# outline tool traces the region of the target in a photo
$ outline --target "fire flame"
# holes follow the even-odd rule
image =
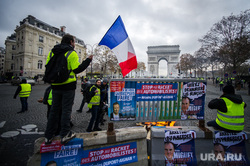
[[[161,121],[157,122],[147,122],[143,123],[146,125],[157,126],[171,126],[169,127],[173,126],[175,126],[173,125],[177,122],[175,121]]]

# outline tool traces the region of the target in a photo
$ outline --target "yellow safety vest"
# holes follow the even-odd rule
[[[244,107],[245,103],[243,102],[240,104],[236,104],[230,100],[224,97],[220,98],[223,99],[225,102],[227,107],[227,111],[226,113],[222,112],[219,110],[217,110],[217,114],[216,123],[220,126],[226,129],[238,131],[242,131],[244,128]]]
[[[52,90],[51,88],[47,101],[49,105],[52,105]]]
[[[31,92],[31,85],[27,83],[22,83],[21,85],[20,83],[21,89],[21,91],[19,93],[19,97],[29,97],[29,96]]]
[[[65,53],[65,57],[67,58],[68,66],[68,70],[71,70],[69,77],[65,82],[61,83],[52,83],[52,85],[61,85],[70,83],[76,81],[76,76],[74,72],[72,71],[77,68],[80,64],[78,60],[79,60],[79,58],[76,52],[74,51],[69,51]],[[51,50],[47,58],[46,65],[49,62],[50,58],[54,56],[54,54]]]
[[[88,109],[89,107],[91,109],[93,105],[100,105],[101,95],[100,97],[101,93],[100,88],[99,88],[94,85],[90,88],[89,92],[90,91],[91,91],[93,87],[97,87],[95,88],[99,91],[96,93],[95,94],[91,99],[88,105]]]

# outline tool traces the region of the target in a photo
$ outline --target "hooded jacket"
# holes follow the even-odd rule
[[[222,112],[226,113],[227,111],[227,107],[225,101],[222,99],[220,98],[224,97],[228,99],[237,104],[241,104],[243,101],[242,97],[240,95],[232,94],[224,94],[219,98],[221,99],[214,99],[209,102],[208,107],[211,109],[217,109],[221,111]],[[246,103],[245,102],[244,108],[246,107]]]
[[[70,68],[74,73],[75,74],[81,73],[83,71],[88,67],[91,61],[92,60],[88,58],[85,60],[80,64],[79,62],[79,58],[76,52],[73,52],[69,55],[69,56],[67,60],[72,62],[69,63],[71,64]],[[53,49],[52,50],[53,54],[57,55],[58,54],[64,54],[69,51],[71,50],[73,51],[74,49],[71,45],[62,43],[62,44],[55,45]],[[76,81],[65,84],[59,85],[52,85],[52,89],[68,90],[72,90],[76,89]],[[49,58],[47,58],[47,64],[49,60]]]

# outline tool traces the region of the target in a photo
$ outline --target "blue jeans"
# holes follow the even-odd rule
[[[70,126],[71,115],[72,109],[73,104],[75,95],[75,90],[66,90],[68,91],[62,90],[53,90],[52,93],[52,106],[50,111],[46,129],[45,133],[45,137],[49,139],[51,139],[55,134],[58,127],[58,123],[59,123],[61,119],[61,127],[60,134],[61,138],[62,138],[67,135],[70,131],[71,127]],[[62,111],[61,113],[61,117],[60,115],[60,111]]]
[[[98,105],[93,105],[91,110],[92,116],[89,123],[87,130],[92,130],[92,128],[95,121],[94,129],[98,128],[100,117],[100,106]]]
[[[20,111],[24,111],[23,112],[28,110],[28,105],[27,101],[28,97],[20,97],[21,104],[22,106],[22,110]]]

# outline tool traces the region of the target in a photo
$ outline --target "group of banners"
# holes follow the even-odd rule
[[[134,120],[155,120],[180,119],[184,120],[189,119],[197,119],[199,120],[204,119],[204,109],[206,89],[206,82],[147,82],[125,81],[110,81],[110,99],[109,116],[111,121]]]
[[[177,130],[165,130],[164,145],[158,148],[164,148],[164,154],[162,154],[162,160],[164,160],[166,166],[179,165],[194,166],[201,162],[215,162],[219,165],[239,165],[246,166],[250,164],[248,158],[245,145],[245,141],[248,139],[245,132],[231,133],[220,131],[215,131],[215,136],[213,140],[213,149],[211,153],[206,153],[198,154],[201,156],[196,156],[195,147],[196,132],[192,130],[187,131]],[[65,145],[60,144],[60,141],[55,141],[50,145],[41,144],[40,152],[42,156],[41,161],[41,166],[46,166],[50,164],[59,165],[78,165],[107,166],[122,165],[136,162],[138,161],[137,146],[137,142],[124,143],[116,145],[90,149],[84,149],[83,140],[79,138],[75,138]]]
[[[246,166],[250,164],[247,156],[245,144],[247,137],[246,133],[242,132],[236,133],[230,133],[222,131],[215,131],[215,137],[213,141],[214,146],[212,153],[204,153],[200,154],[199,158],[200,162],[216,162],[218,166],[237,165]],[[197,165],[197,158],[195,150],[195,144],[196,132],[191,130],[190,131],[172,130],[166,130],[165,133],[164,144],[165,166],[172,165],[182,165],[193,166]]]

